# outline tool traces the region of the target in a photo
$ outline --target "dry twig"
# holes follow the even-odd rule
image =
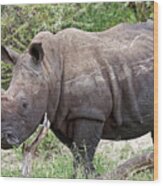
[[[135,157],[128,160],[122,164],[117,167],[113,172],[103,175],[97,178],[98,179],[107,179],[118,180],[127,179],[129,176],[144,170],[153,168],[154,166],[154,153],[153,151],[151,152],[146,152],[141,155]]]
[[[46,135],[47,134],[50,127],[50,123],[48,119],[47,118],[47,113],[45,113],[43,125],[38,132],[37,136],[36,137],[31,144],[28,144],[24,143],[23,146],[23,155],[22,172],[22,176],[27,177],[29,176],[32,168],[32,161],[35,153],[38,146],[42,140]]]

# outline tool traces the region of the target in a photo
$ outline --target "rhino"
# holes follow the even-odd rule
[[[148,22],[134,24],[122,23],[107,30],[100,32],[88,32],[73,28],[67,28],[55,34],[48,31],[41,32],[36,35],[31,42],[28,48],[24,53],[20,54],[4,46],[1,47],[2,61],[14,64],[12,80],[8,89],[1,96],[2,111],[1,124],[1,145],[2,149],[9,149],[22,143],[35,132],[46,112],[51,123],[50,130],[70,149],[74,157],[74,165],[75,171],[81,163],[84,167],[84,171],[85,175],[89,175],[94,169],[92,161],[98,144],[100,139],[113,140],[127,140],[137,138],[149,132],[154,138],[154,70],[153,21],[146,21]]]

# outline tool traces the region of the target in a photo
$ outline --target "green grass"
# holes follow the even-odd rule
[[[38,148],[34,159],[33,158],[32,170],[29,177],[38,178],[63,178],[67,179],[72,178],[73,172],[73,158],[68,148],[63,145],[49,130],[48,134],[45,138],[41,143]],[[120,164],[139,153],[152,149],[152,147],[148,148],[144,150],[144,149],[139,152],[135,151],[133,147],[129,143],[125,143],[121,148],[115,148],[115,144],[104,147],[104,150],[97,151],[94,158],[94,163],[97,173],[101,175],[105,174],[112,171],[114,169]],[[22,158],[23,160],[22,153],[22,146],[17,149],[6,151],[1,152],[2,158],[1,165],[2,163],[1,175],[4,177],[21,177],[21,172]],[[129,177],[128,179],[133,180],[153,180],[153,170],[147,170]],[[81,172],[79,170],[77,178],[84,178]],[[27,141],[30,142],[34,138],[35,134]]]

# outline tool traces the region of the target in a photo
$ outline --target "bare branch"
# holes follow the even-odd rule
[[[23,154],[22,171],[22,176],[27,177],[29,176],[32,169],[32,163],[33,163],[32,161],[35,153],[38,146],[45,137],[48,132],[48,131],[50,127],[50,123],[48,119],[47,118],[47,113],[45,113],[43,124],[38,132],[37,136],[36,137],[31,144],[28,144],[24,143],[23,146]]]
[[[131,175],[147,169],[150,169],[154,167],[154,153],[153,151],[151,152],[146,152],[141,155],[139,155],[135,157],[128,160],[122,164],[117,167],[113,172],[103,175],[97,178],[98,179],[106,179],[119,180],[126,179]]]

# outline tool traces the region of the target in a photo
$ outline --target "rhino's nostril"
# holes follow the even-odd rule
[[[5,134],[5,137],[8,144],[13,145],[18,145],[19,144],[19,140],[18,137],[10,132],[9,132]]]

